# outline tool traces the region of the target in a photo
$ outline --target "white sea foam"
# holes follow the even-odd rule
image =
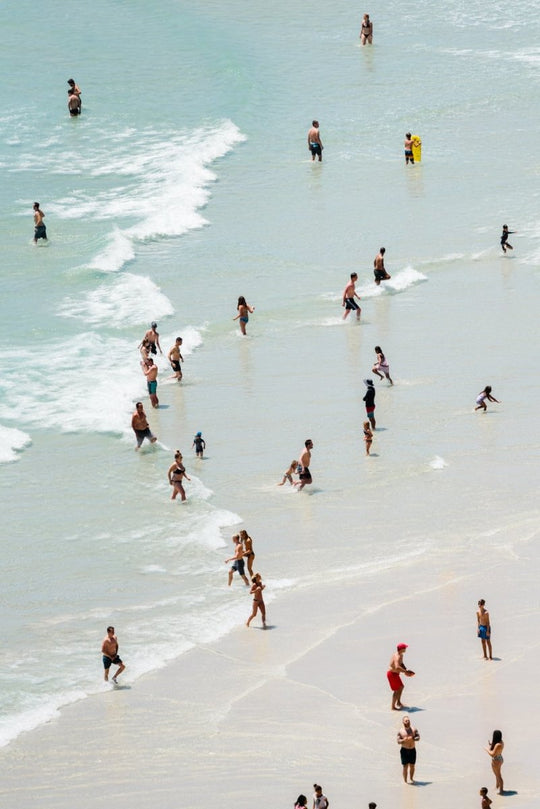
[[[20,456],[21,451],[32,443],[30,436],[18,429],[7,427],[0,425],[0,463],[4,463],[16,461]]]
[[[430,467],[437,470],[442,469],[448,466],[448,463],[440,456],[436,455],[433,459],[429,464]]]
[[[360,287],[359,292],[363,298],[377,297],[386,294],[396,294],[401,293],[418,284],[428,280],[426,276],[412,267],[408,266],[402,270],[394,273],[389,281],[383,281],[378,287],[374,282]]]
[[[5,746],[23,732],[27,732],[52,719],[58,715],[59,708],[77,701],[87,696],[87,692],[77,689],[50,696],[42,701],[40,705],[17,713],[0,720],[0,747]]]

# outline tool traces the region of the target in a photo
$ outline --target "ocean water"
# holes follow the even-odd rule
[[[424,2],[375,4],[369,10],[376,29],[372,48],[358,46],[361,13],[346,3],[174,2],[63,3],[47,0],[39,12],[26,0],[0,8],[5,37],[0,134],[2,262],[0,385],[0,483],[4,505],[0,744],[52,717],[61,706],[102,689],[99,647],[107,623],[117,626],[130,683],[200,643],[208,643],[246,620],[243,587],[225,587],[231,535],[244,521],[256,542],[257,566],[265,573],[269,603],[292,586],[316,587],[322,576],[362,578],[446,555],[462,562],[471,545],[508,547],[534,535],[539,518],[534,498],[538,430],[537,323],[540,275],[539,165],[537,147],[540,58],[536,5],[469,2],[438,8]],[[183,338],[184,381],[172,383],[165,359],[159,358],[161,409],[151,412],[136,346],[152,320],[157,320],[165,354],[179,333]],[[388,353],[395,385],[377,384],[377,429],[371,459],[365,459],[361,437],[363,378],[370,376],[376,343]],[[308,435],[314,438],[313,488],[300,494],[274,486]],[[171,503],[166,474],[175,447],[182,448],[190,478],[187,504]],[[135,455],[129,417],[141,397],[159,442]],[[342,322],[341,291],[351,271],[358,271],[363,322]],[[305,143],[312,117],[318,117],[325,149],[323,165],[312,164]],[[404,167],[401,142],[409,129],[423,137],[423,163]],[[82,86],[83,115],[72,121],[66,113],[66,81],[71,75]],[[383,243],[392,280],[379,288],[372,283],[372,259]],[[32,201],[44,209],[50,242],[33,247]],[[232,319],[241,294],[256,308],[244,339]],[[476,394],[489,382],[502,403],[473,416]],[[514,252],[502,257],[498,242],[503,221],[513,230]],[[197,462],[190,447],[197,429],[208,441],[207,459]]]

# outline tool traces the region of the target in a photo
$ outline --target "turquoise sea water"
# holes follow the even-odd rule
[[[0,741],[6,742],[48,718],[60,706],[100,688],[99,647],[106,624],[114,623],[126,645],[131,680],[245,619],[244,593],[224,587],[228,537],[243,519],[253,534],[271,599],[301,579],[316,587],[318,574],[396,563],[446,547],[460,553],[474,535],[493,542],[517,541],[524,513],[534,524],[533,486],[536,467],[537,325],[540,243],[537,140],[540,62],[535,4],[454,3],[437,9],[425,2],[376,4],[369,10],[376,27],[373,48],[359,47],[360,11],[345,3],[159,3],[42,3],[40,14],[26,0],[0,8],[3,31],[0,133],[2,264],[0,388],[0,474],[4,511]],[[137,343],[155,318],[165,352],[179,333],[184,337],[184,383],[164,384],[169,370],[161,360],[160,410],[151,414],[138,361]],[[389,355],[396,388],[378,387],[377,457],[365,464],[361,436],[363,378],[369,375],[377,342]],[[308,435],[314,437],[314,492],[296,496],[273,487]],[[177,445],[183,450],[192,481],[187,505],[171,504],[165,474]],[[129,415],[142,397],[160,444],[135,456]],[[341,324],[341,291],[352,269],[358,272],[364,322]],[[423,164],[405,168],[401,142],[409,128],[423,139]],[[313,116],[320,120],[325,162],[312,165],[305,138]],[[82,86],[83,114],[77,121],[66,115],[66,81],[71,75]],[[502,403],[485,417],[470,415],[476,395],[489,382]],[[384,289],[372,285],[372,259],[383,243],[392,280]],[[33,247],[32,203],[38,199],[45,213],[50,243]],[[256,307],[244,341],[232,319],[241,293]],[[291,554],[287,519],[305,509],[310,529]],[[199,464],[191,455],[192,436],[199,429],[208,441],[208,459]],[[510,225],[515,252],[502,258],[498,244],[502,222]],[[349,516],[330,548],[323,527],[343,513]]]

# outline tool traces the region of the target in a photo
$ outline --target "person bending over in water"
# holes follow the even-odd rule
[[[290,465],[288,469],[284,473],[282,481],[276,485],[283,486],[287,479],[292,486],[293,484],[292,475],[297,474],[298,460],[292,460]]]
[[[476,404],[475,411],[482,409],[486,412],[487,411],[486,400],[493,402],[500,403],[500,401],[490,394],[492,390],[491,386],[486,386],[482,392],[477,396],[476,400]]]
[[[381,379],[387,378],[391,385],[393,385],[393,382],[390,376],[389,371],[389,364],[380,346],[376,346],[374,350],[375,350],[377,359],[376,363],[372,369],[372,372],[376,374]]]
[[[253,597],[253,601],[252,612],[245,625],[249,628],[251,620],[256,616],[258,611],[260,610],[263,624],[263,628],[266,628],[266,611],[262,592],[265,587],[261,579],[261,575],[258,573],[252,577],[252,585],[250,591]]]
[[[389,280],[391,277],[387,272],[385,268],[384,263],[385,248],[381,247],[379,252],[374,260],[374,272],[375,282],[378,286],[382,280]]]
[[[370,44],[372,44],[373,38],[373,23],[370,21],[369,14],[365,13],[363,16],[362,24],[360,34],[361,44],[365,45],[367,41]]]
[[[503,252],[506,253],[507,249],[513,250],[513,246],[508,243],[508,236],[515,232],[509,231],[508,227],[505,223],[503,226],[501,238],[500,242]]]
[[[238,314],[233,320],[240,320],[240,327],[242,335],[246,335],[246,326],[249,320],[249,313],[254,313],[254,307],[251,307],[246,301],[244,296],[239,296],[237,306]]]

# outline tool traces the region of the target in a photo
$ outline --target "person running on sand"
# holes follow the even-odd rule
[[[196,434],[193,440],[192,448],[195,447],[197,457],[203,459],[203,452],[206,447],[206,441],[202,438],[202,434],[199,430]]]
[[[253,313],[255,307],[251,307],[246,301],[244,296],[239,296],[237,306],[238,314],[233,320],[240,320],[240,327],[242,335],[246,335],[246,326],[249,320],[249,313]]]
[[[503,227],[500,242],[503,252],[506,253],[507,249],[513,250],[513,246],[508,243],[508,236],[514,232],[509,230],[506,224]]]
[[[126,669],[125,665],[118,655],[119,646],[117,637],[113,625],[107,628],[107,634],[102,643],[101,647],[104,670],[104,679],[107,683],[109,679],[109,671],[112,665],[118,665],[118,669],[112,678],[112,682],[116,685],[118,676]]]
[[[182,372],[180,362],[184,361],[180,350],[183,340],[181,337],[177,337],[174,344],[168,352],[168,359],[174,373],[170,378],[176,378],[179,382],[182,378]]]
[[[171,498],[174,501],[179,493],[182,501],[186,501],[186,495],[183,486],[183,478],[191,482],[182,463],[183,456],[179,450],[176,450],[174,457],[174,463],[169,467],[168,474],[169,485],[173,486],[173,492]]]
[[[414,676],[414,672],[408,669],[403,662],[403,655],[408,647],[407,644],[401,643],[397,645],[397,650],[391,657],[387,673],[387,677],[392,693],[392,697],[391,710],[400,710],[404,707],[401,702],[401,698],[404,687],[400,674],[402,673],[408,676]]]
[[[409,716],[404,716],[402,721],[403,727],[397,732],[397,742],[400,746],[400,754],[403,771],[403,779],[407,784],[407,774],[409,771],[409,779],[411,784],[414,784],[414,775],[416,759],[416,753],[415,742],[420,740],[420,735],[417,729],[411,725]]]
[[[482,787],[479,792],[481,799],[481,809],[489,809],[493,801],[488,797],[488,790],[486,787]]]
[[[146,415],[143,406],[142,402],[136,402],[136,409],[132,417],[131,425],[136,437],[137,443],[135,450],[139,450],[145,438],[149,440],[152,444],[156,442],[157,438],[152,433],[149,427]]]
[[[357,273],[351,273],[350,280],[347,284],[343,292],[342,301],[342,306],[345,307],[345,311],[343,315],[343,320],[346,319],[351,311],[356,311],[357,320],[360,321],[361,309],[354,299],[355,297],[361,300],[360,296],[355,292],[355,284],[358,278]]]
[[[322,790],[322,786],[315,784],[313,786],[314,790],[313,803],[313,809],[328,809],[329,805],[329,802],[325,795],[323,795]]]
[[[475,411],[482,409],[487,413],[486,399],[491,402],[501,403],[495,397],[490,394],[492,390],[491,386],[486,386],[482,392],[477,396],[476,400],[476,404]]]
[[[281,483],[276,484],[280,486],[284,485],[284,484],[287,479],[292,486],[293,484],[292,475],[297,474],[298,460],[292,460],[290,465],[288,469],[284,473]]]
[[[253,550],[253,543],[252,539],[248,534],[246,530],[241,530],[239,535],[241,541],[243,545],[243,556],[246,561],[248,569],[249,576],[253,578],[253,562],[255,558],[255,554]]]
[[[230,586],[232,583],[234,573],[238,572],[246,585],[249,586],[249,582],[244,572],[244,549],[240,541],[239,535],[233,535],[232,540],[235,546],[235,551],[233,556],[225,560],[226,564],[232,561],[234,562],[230,569],[228,575],[228,585]]]
[[[38,239],[42,239],[45,241],[47,241],[46,227],[43,220],[45,215],[40,208],[39,202],[34,202],[33,206],[34,216],[34,243],[37,244]]]
[[[309,467],[311,460],[311,451],[313,448],[313,442],[309,439],[305,441],[305,447],[300,456],[298,467],[299,477],[299,481],[295,482],[293,486],[299,486],[298,491],[301,491],[306,485],[310,485],[312,482],[312,478]]]
[[[379,252],[376,256],[374,260],[374,270],[375,284],[380,285],[381,280],[389,280],[391,277],[387,272],[385,268],[384,263],[385,248],[381,247]]]
[[[312,157],[312,161],[314,161],[317,156],[320,163],[322,161],[322,151],[324,148],[320,136],[319,127],[319,123],[316,119],[312,121],[312,126],[308,132],[307,138],[308,148],[310,150]]]
[[[162,352],[159,340],[159,334],[157,331],[157,323],[152,321],[151,327],[145,334],[139,348],[141,348],[145,340],[150,344],[150,350],[153,355],[157,355],[157,348],[162,355]]]
[[[499,795],[504,795],[504,786],[501,771],[502,765],[504,761],[502,754],[504,747],[504,743],[502,740],[502,732],[499,730],[494,730],[493,733],[492,741],[487,743],[491,746],[488,748],[484,748],[491,757],[492,761],[492,769],[496,779],[496,786]]]
[[[154,363],[153,359],[149,357],[149,359],[141,361],[141,368],[147,379],[147,387],[152,406],[156,409],[159,405],[159,400],[157,396],[157,383],[158,367]]]
[[[364,439],[365,443],[366,455],[370,456],[370,451],[373,439],[373,434],[370,425],[370,421],[363,421],[363,427]]]
[[[374,373],[381,379],[387,378],[391,385],[393,385],[393,382],[390,376],[389,371],[389,364],[380,346],[375,346],[375,349],[377,360],[373,368],[372,367],[372,372]]]
[[[370,21],[369,14],[365,13],[363,16],[362,24],[360,34],[361,44],[365,45],[367,41],[370,44],[372,44],[373,38],[373,23]]]
[[[491,631],[489,612],[485,608],[485,599],[478,600],[479,611],[477,613],[478,636],[481,640],[484,659],[492,660]],[[486,652],[489,651],[489,659]]]
[[[265,586],[262,582],[261,575],[258,573],[252,577],[252,584],[250,591],[253,597],[253,601],[252,612],[245,625],[249,627],[252,620],[256,615],[258,611],[260,611],[262,620],[263,628],[266,628],[266,611],[262,592],[265,588]]]

